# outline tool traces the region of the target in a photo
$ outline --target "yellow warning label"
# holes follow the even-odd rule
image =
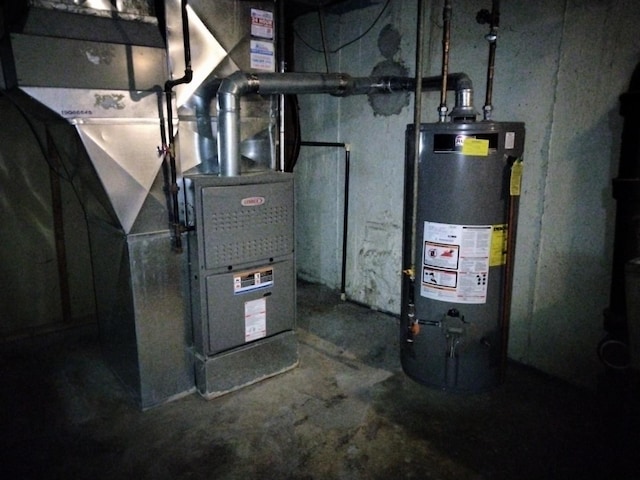
[[[489,150],[489,140],[473,138],[465,138],[462,147],[462,153],[465,155],[484,156],[488,156]]]
[[[510,196],[520,196],[521,192],[521,185],[523,170],[523,162],[519,159],[513,164],[511,168],[510,183]]]
[[[501,224],[499,225],[493,225],[492,228],[491,243],[489,259],[489,266],[491,267],[500,266],[506,264],[507,244],[507,224]]]

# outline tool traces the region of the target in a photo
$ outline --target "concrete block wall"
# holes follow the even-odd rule
[[[525,169],[519,218],[509,351],[509,357],[580,385],[594,387],[602,367],[597,358],[597,344],[604,336],[602,311],[609,303],[615,201],[612,197],[611,179],[616,176],[622,125],[617,97],[626,90],[633,69],[640,60],[639,3],[628,0],[545,0],[537,2],[501,1],[501,27],[499,31],[493,100],[495,120],[526,122]],[[351,181],[346,294],[349,298],[395,314],[400,311],[400,283],[405,125],[413,122],[413,99],[397,114],[376,116],[365,95],[339,99],[323,95],[299,96],[303,140],[347,142],[351,147]],[[357,76],[367,76],[384,58],[377,43],[385,28],[394,28],[400,36],[399,46],[392,59],[414,75],[417,2],[390,2],[371,30],[359,40],[338,50],[339,46],[366,32],[388,2],[370,1],[362,8],[325,18],[325,36],[331,53],[323,56],[320,26],[316,13],[299,18],[295,25],[299,38],[295,45],[295,71],[342,71]],[[298,265],[300,277],[334,287],[339,287],[342,219],[342,173],[338,152],[303,147],[296,169],[298,216]],[[483,109],[488,46],[484,36],[489,28],[475,21],[477,11],[492,6],[489,1],[461,0],[453,2],[450,72],[465,71],[474,80],[476,109]],[[442,0],[428,3],[424,75],[436,75],[441,72]],[[422,122],[437,121],[438,92],[424,94]]]

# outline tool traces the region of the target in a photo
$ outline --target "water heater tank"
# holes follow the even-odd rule
[[[408,125],[406,133],[406,178],[403,264],[405,271],[414,271],[414,280],[408,274],[403,282],[400,338],[402,366],[406,374],[420,383],[455,392],[477,392],[489,389],[500,383],[503,376],[506,356],[509,279],[507,268],[509,233],[513,233],[515,225],[508,225],[517,201],[524,143],[524,124],[484,121],[475,123],[441,123],[420,125],[419,133],[418,179],[414,182],[415,125]]]

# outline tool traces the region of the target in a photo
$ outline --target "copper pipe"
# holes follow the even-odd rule
[[[492,97],[496,54],[497,40],[500,17],[500,4],[499,0],[493,0],[491,13],[485,10],[479,11],[477,18],[480,23],[489,23],[490,27],[490,31],[485,37],[489,44],[489,54],[487,72],[486,89],[485,104],[483,108],[483,116],[484,120],[490,120],[493,108],[492,103]]]
[[[508,358],[507,353],[507,349],[509,338],[510,314],[513,284],[516,239],[517,229],[517,220],[519,204],[519,196],[515,195],[510,195],[508,200],[507,223],[507,228],[506,232],[507,238],[506,253],[504,273],[504,286],[502,294],[502,310],[500,318],[501,330],[502,335],[501,342],[502,342],[501,375],[505,375]],[[512,167],[519,159],[515,159],[512,165]]]
[[[422,101],[423,79],[422,70],[423,66],[424,46],[424,18],[426,10],[425,5],[425,0],[418,0],[418,10],[417,14],[418,22],[417,30],[416,51],[415,91],[414,100],[414,144],[413,177],[412,222],[411,245],[411,259],[409,267],[411,286],[410,293],[410,297],[413,297],[413,285],[415,278],[415,253],[417,241],[416,225],[417,221],[418,187],[418,169],[420,154],[420,132]]]
[[[449,63],[450,37],[451,21],[451,13],[452,9],[450,0],[445,0],[445,4],[443,10],[443,36],[442,45],[443,49],[442,60],[442,69],[441,74],[442,78],[441,97],[440,105],[438,108],[440,122],[445,122],[446,120],[448,108],[447,107],[447,82]]]

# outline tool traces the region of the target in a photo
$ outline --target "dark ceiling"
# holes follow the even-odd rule
[[[335,14],[339,15],[347,12],[364,8],[370,5],[376,4],[381,2],[381,0],[285,0],[284,4],[285,14],[288,20],[292,20],[301,15],[321,10],[327,14]]]

